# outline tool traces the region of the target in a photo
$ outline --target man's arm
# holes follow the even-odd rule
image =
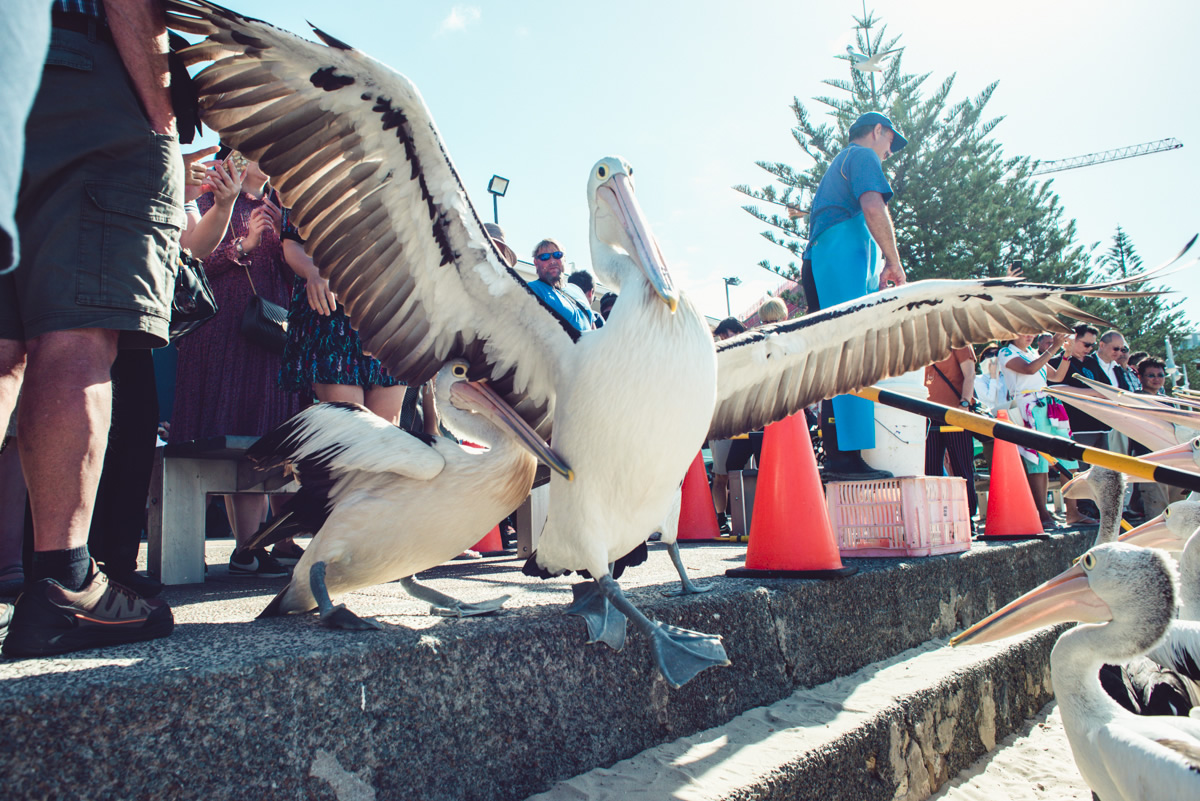
[[[961,394],[961,401],[971,405],[974,398],[974,381],[976,366],[975,360],[971,358],[967,358],[960,361],[959,365],[961,373],[963,377],[963,386]]]
[[[893,224],[886,204],[881,193],[874,191],[866,191],[859,198],[867,228],[883,252],[884,264],[880,279],[880,289],[886,288],[889,282],[899,285],[906,283],[906,276],[900,262]]]
[[[168,42],[164,10],[159,0],[106,0],[105,8],[115,44],[136,91],[146,111],[153,131],[165,135],[176,135],[175,116],[169,92],[170,76],[167,62]]]

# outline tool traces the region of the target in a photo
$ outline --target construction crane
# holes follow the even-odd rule
[[[1182,148],[1184,144],[1173,138],[1160,140],[1102,152],[1083,155],[1064,159],[1041,162],[1031,175],[1039,175],[1084,167],[1099,163],[1131,158],[1158,152]]]

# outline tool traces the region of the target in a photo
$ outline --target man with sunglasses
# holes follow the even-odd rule
[[[556,240],[548,238],[541,241],[533,250],[533,262],[538,278],[526,284],[537,296],[557,312],[579,331],[589,331],[593,329],[591,310],[573,298],[566,290],[565,270],[563,261],[564,253],[561,246]]]

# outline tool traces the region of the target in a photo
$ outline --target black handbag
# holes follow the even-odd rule
[[[201,261],[180,249],[178,260],[177,272],[172,303],[169,336],[172,342],[195,330],[217,314],[218,308]]]
[[[253,293],[244,310],[241,323],[241,333],[250,341],[274,353],[282,353],[287,339],[287,323],[288,311],[283,307],[259,296],[254,287],[248,268],[245,269]]]

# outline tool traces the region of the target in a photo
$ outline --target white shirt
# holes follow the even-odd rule
[[[1024,392],[1042,390],[1046,385],[1046,368],[1044,367],[1032,374],[1026,375],[1005,368],[1007,364],[1012,358],[1021,358],[1030,363],[1035,361],[1041,356],[1033,346],[1025,350],[1018,349],[1015,345],[1011,343],[1000,350],[997,360],[1002,378],[1009,398],[1014,398]]]

